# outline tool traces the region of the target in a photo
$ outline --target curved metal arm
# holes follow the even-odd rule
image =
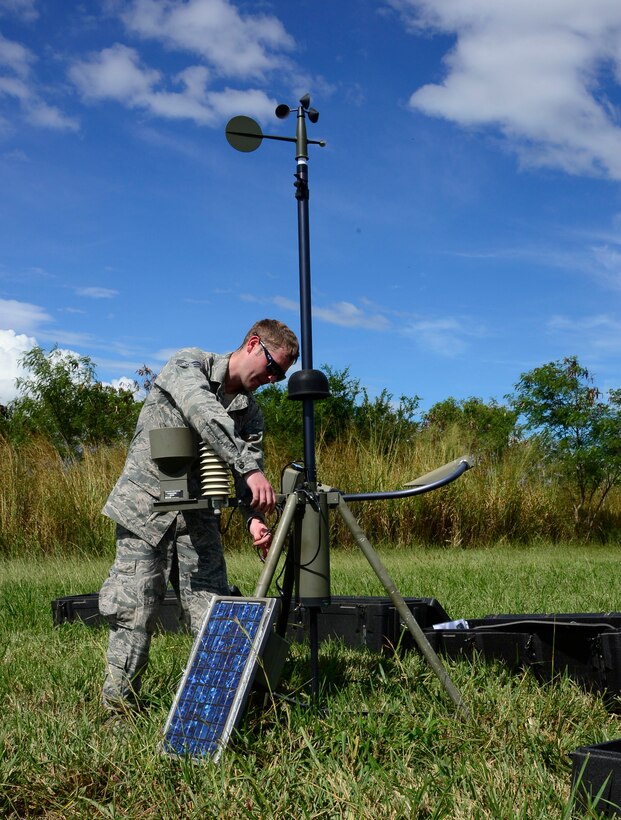
[[[409,497],[429,492],[442,487],[454,481],[474,465],[474,460],[468,456],[464,456],[418,478],[406,485],[409,489],[362,493],[342,494],[342,498],[347,502],[357,501],[382,500]]]

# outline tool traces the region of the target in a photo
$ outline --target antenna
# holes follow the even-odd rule
[[[297,116],[296,137],[264,135],[258,123],[246,116],[237,116],[230,120],[226,127],[226,138],[233,148],[246,153],[257,149],[264,139],[294,142],[296,147],[295,197],[297,201],[298,221],[299,281],[301,341],[301,369],[292,374],[288,383],[288,398],[302,401],[304,448],[304,469],[307,481],[312,489],[316,489],[317,479],[315,445],[314,401],[326,398],[330,393],[327,377],[320,371],[313,368],[312,316],[311,309],[310,254],[309,223],[308,145],[326,146],[325,140],[309,140],[307,136],[306,119],[313,123],[318,122],[319,112],[310,106],[310,95],[306,94],[299,100],[298,108],[292,109],[286,104],[279,104],[275,111],[277,118],[284,119],[295,112]]]

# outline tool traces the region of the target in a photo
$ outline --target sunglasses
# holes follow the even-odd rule
[[[275,360],[261,339],[259,341],[265,355],[267,363],[266,369],[268,373],[274,377],[276,381],[283,381],[286,377],[286,373]]]

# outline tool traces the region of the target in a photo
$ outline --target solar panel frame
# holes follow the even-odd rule
[[[194,641],[188,662],[178,688],[163,731],[162,751],[169,756],[187,756],[196,760],[203,760],[208,756],[217,762],[241,718],[265,648],[278,612],[278,600],[274,598],[244,598],[233,596],[213,596],[206,611],[201,628]]]

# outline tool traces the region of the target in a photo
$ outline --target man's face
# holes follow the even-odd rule
[[[244,360],[244,372],[242,376],[244,387],[248,390],[253,391],[266,384],[281,381],[292,362],[286,351],[280,348],[271,348],[255,335],[248,342],[246,346],[246,356]]]

